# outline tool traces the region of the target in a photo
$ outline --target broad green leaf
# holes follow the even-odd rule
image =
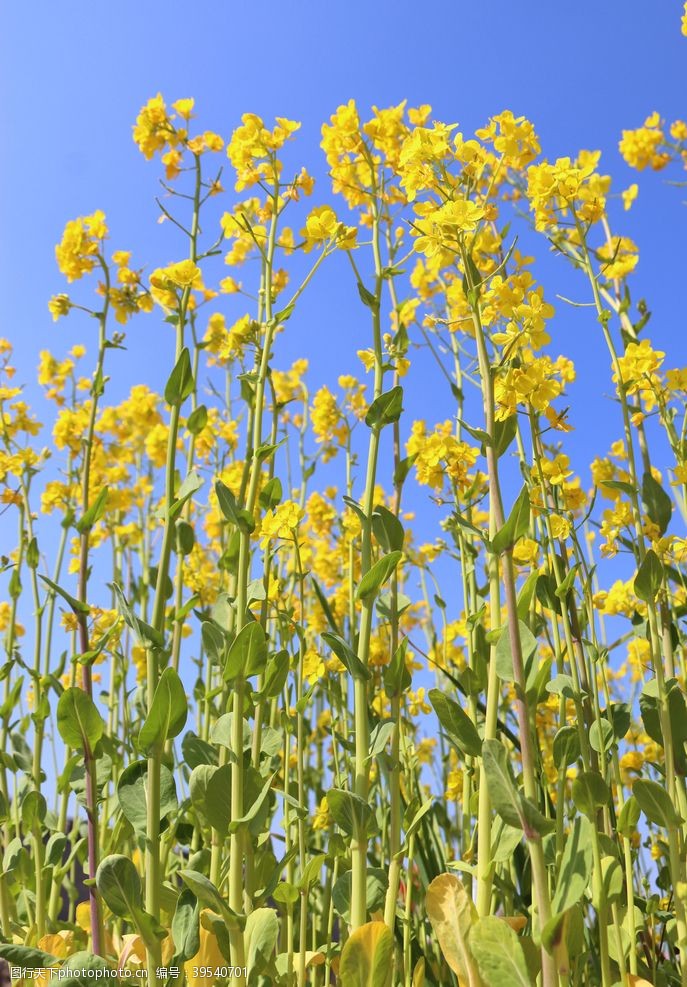
[[[77,614],[82,614],[86,615],[90,613],[90,608],[87,603],[78,600],[67,592],[46,576],[39,574],[39,578],[54,592],[67,602],[73,611]]]
[[[559,914],[565,912],[580,900],[590,880],[593,866],[593,840],[592,823],[583,816],[576,816],[566,838],[555,887],[555,892],[552,903],[552,914]]]
[[[228,834],[231,817],[231,783],[232,767],[229,763],[215,769],[212,773],[208,773],[205,789],[205,803],[202,808],[210,824],[220,835],[224,836]]]
[[[370,836],[376,832],[377,828],[372,808],[364,799],[350,792],[340,789],[330,789],[327,794],[327,803],[331,814],[336,822],[346,835],[352,837],[359,833],[366,834]]]
[[[389,663],[383,670],[383,678],[384,686],[387,697],[392,698],[401,694],[410,686],[412,679],[406,663],[406,655],[408,644],[408,639],[404,638],[396,650]]]
[[[193,391],[195,386],[192,369],[189,349],[184,346],[165,386],[164,395],[166,403],[173,407],[180,407]]]
[[[572,787],[572,797],[576,807],[589,819],[593,821],[598,809],[609,803],[610,795],[610,790],[601,775],[593,771],[581,772],[574,780]]]
[[[65,743],[75,749],[93,751],[96,745],[103,735],[105,728],[105,724],[95,704],[85,691],[77,687],[69,687],[63,692],[58,701],[57,708],[57,724],[60,735]]]
[[[255,520],[247,510],[239,508],[232,492],[222,481],[217,480],[215,484],[215,489],[220,509],[226,520],[245,533],[250,534],[255,528]]]
[[[579,734],[577,728],[572,726],[564,726],[559,729],[554,736],[553,743],[553,757],[555,765],[559,770],[563,770],[570,765],[574,763],[580,756],[581,752]]]
[[[224,668],[224,679],[228,682],[232,681],[239,677],[246,678],[264,671],[267,659],[267,641],[264,629],[259,622],[252,620],[239,631],[229,648]]]
[[[138,833],[145,834],[147,822],[147,782],[148,764],[144,759],[131,763],[122,773],[117,786],[117,796],[123,813]],[[175,781],[171,772],[164,764],[160,767],[160,819],[163,819],[178,806]]]
[[[589,731],[589,741],[592,749],[599,753],[603,753],[611,748],[614,742],[614,733],[612,724],[605,718],[603,717],[598,721],[593,722]]]
[[[517,498],[504,525],[495,535],[491,543],[492,551],[499,555],[511,547],[529,530],[530,514],[530,502],[528,488],[525,484]]]
[[[103,958],[85,949],[72,954],[62,961],[59,976],[59,984],[63,987],[93,987],[94,983],[102,982],[117,987],[121,982]]]
[[[388,873],[385,869],[368,866],[366,873],[366,909],[368,913],[373,913],[383,909],[388,888]],[[349,869],[337,881],[332,890],[332,898],[335,909],[345,922],[350,923],[350,910],[352,887],[352,874]]]
[[[383,752],[392,736],[396,725],[394,720],[383,720],[378,723],[372,731],[370,737],[370,745],[367,760],[370,760]]]
[[[374,598],[378,592],[394,571],[403,555],[402,551],[394,551],[384,556],[371,566],[362,578],[356,590],[356,599],[367,602]]]
[[[457,975],[461,984],[466,984],[470,987],[482,987],[473,953],[469,945],[469,936],[471,928],[478,920],[477,912],[473,902],[459,878],[450,874],[441,874],[432,881],[428,887],[425,902],[426,911],[445,960],[450,969]]]
[[[374,508],[372,516],[372,526],[375,536],[381,547],[385,552],[402,551],[404,544],[405,534],[403,526],[398,517],[381,504]]]
[[[111,854],[101,861],[96,874],[96,885],[101,896],[112,912],[119,917],[134,919],[137,910],[142,908],[141,881],[135,866],[129,857],[119,854]]]
[[[498,676],[504,681],[514,682],[513,657],[509,629],[506,625],[500,635],[495,650],[496,671]],[[534,657],[537,650],[537,641],[527,625],[520,619],[518,624],[523,664],[528,686]]]
[[[511,767],[505,747],[498,740],[488,739],[482,743],[482,760],[490,797],[495,810],[508,825],[521,828],[528,839],[537,838],[554,828],[554,822],[541,814],[537,807],[524,796],[517,787],[513,778]]]
[[[242,919],[232,911],[213,883],[201,873],[192,869],[185,869],[178,872],[179,876],[202,904],[216,912],[220,913],[229,927],[240,928],[242,924]]]
[[[641,810],[650,822],[668,828],[674,828],[679,827],[683,820],[664,787],[656,782],[645,779],[638,779],[633,783],[632,794],[636,799]]]
[[[384,922],[374,921],[365,924],[353,931],[347,940],[342,951],[338,977],[342,987],[389,987],[392,975],[393,939],[391,932]]]
[[[672,516],[673,506],[670,496],[665,491],[662,486],[648,470],[643,476],[642,487],[642,499],[646,507],[649,518],[659,527],[662,536],[667,529]]]
[[[200,404],[192,411],[187,420],[186,425],[187,430],[194,436],[198,435],[206,427],[208,419],[208,413],[205,404]]]
[[[471,928],[468,941],[483,983],[487,987],[531,987],[531,980],[520,941],[516,933],[505,920],[492,916],[481,917]]]
[[[12,943],[1,943],[0,950],[2,957],[9,965],[25,967],[32,970],[49,967],[56,963],[64,962],[57,957],[40,949]]]
[[[371,673],[351,648],[339,635],[327,632],[323,632],[321,636],[353,677],[368,681],[371,677]]]
[[[171,927],[172,936],[175,947],[175,961],[183,962],[194,957],[199,950],[200,946],[199,924],[200,908],[198,900],[190,888],[184,887],[177,900]]]
[[[482,749],[482,741],[476,728],[469,717],[458,703],[454,702],[439,689],[433,689],[429,691],[428,696],[442,727],[463,753],[470,756],[480,757]]]
[[[645,602],[653,602],[657,596],[663,580],[664,567],[653,549],[649,549],[635,576],[634,585],[635,595]]]
[[[182,730],[186,722],[188,710],[186,692],[178,674],[173,667],[167,667],[161,674],[148,715],[138,737],[138,748],[147,753],[162,750],[167,740],[176,737]]]
[[[77,530],[82,534],[91,529],[104,514],[108,498],[109,492],[108,486],[104,486],[99,492],[95,500],[90,506],[76,525]]]
[[[398,421],[403,409],[403,387],[395,386],[385,393],[376,398],[369,407],[364,422],[371,428],[381,428],[387,425]]]
[[[279,923],[276,911],[271,908],[263,907],[253,910],[247,917],[244,933],[244,947],[247,965],[249,972],[249,983],[256,983],[256,977],[265,971],[268,966],[276,947],[279,934]]]
[[[636,829],[641,814],[641,810],[637,798],[632,794],[624,804],[619,815],[616,828],[619,834],[628,839],[630,838]]]

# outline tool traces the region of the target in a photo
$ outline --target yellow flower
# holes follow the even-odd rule
[[[57,294],[51,298],[48,304],[48,307],[53,317],[53,321],[57,321],[60,317],[68,314],[72,306],[72,304],[69,298],[66,294]]]
[[[165,104],[162,96],[159,92],[155,97],[151,98],[140,111],[133,129],[133,139],[147,160],[151,159],[157,151],[163,150],[168,141],[174,140],[174,131],[168,118]]]
[[[61,242],[55,247],[55,254],[59,270],[66,276],[69,282],[80,279],[83,275],[92,271],[96,263],[96,259],[101,249],[101,241],[109,235],[105,220],[105,214],[101,211],[97,211],[89,216],[80,217],[66,224]]]
[[[190,119],[194,107],[195,101],[193,98],[186,98],[184,99],[180,99],[172,103],[172,109],[187,121]]]
[[[333,822],[333,818],[330,813],[326,796],[321,799],[320,804],[313,817],[312,824],[314,830],[324,830],[329,828]]]
[[[644,126],[633,130],[623,130],[619,146],[620,152],[627,164],[640,171],[650,166],[654,170],[661,170],[670,162],[670,155],[664,151],[658,150],[665,144],[665,139],[660,118],[658,113],[654,113],[646,119]]]
[[[621,193],[623,202],[624,210],[628,211],[636,199],[637,198],[639,189],[637,184],[633,183],[625,190]]]
[[[300,505],[293,501],[287,500],[280,504],[263,518],[261,528],[261,547],[265,548],[269,543],[273,538],[292,539],[298,526],[304,515]]]

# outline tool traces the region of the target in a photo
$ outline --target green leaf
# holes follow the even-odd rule
[[[88,604],[76,599],[46,576],[39,574],[39,578],[52,590],[65,600],[76,614],[90,614],[90,608]]]
[[[481,917],[471,928],[468,939],[469,947],[474,957],[484,987],[530,987],[532,982],[530,977],[521,943],[515,931],[502,919],[492,916]]]
[[[205,801],[202,808],[210,824],[220,835],[224,836],[228,835],[231,818],[231,783],[232,767],[229,763],[215,769],[207,780],[205,791]]]
[[[322,638],[348,670],[353,677],[363,680],[369,680],[371,677],[371,673],[350,647],[339,635],[327,632],[322,632]]]
[[[119,917],[133,919],[138,909],[143,908],[141,889],[141,881],[135,866],[129,857],[119,854],[112,854],[104,858],[99,865],[96,875],[96,885],[101,896],[112,912]]]
[[[593,821],[598,809],[608,804],[610,797],[610,790],[604,779],[597,772],[589,771],[580,773],[573,781],[572,790],[572,796],[575,806],[589,819]]]
[[[528,531],[530,520],[530,502],[528,488],[525,483],[515,502],[507,520],[504,525],[495,535],[492,541],[492,549],[494,553],[500,554],[509,549]]]
[[[172,407],[180,407],[187,398],[192,394],[195,387],[189,349],[185,346],[181,352],[174,368],[171,373],[164,390],[165,401]]]
[[[266,780],[254,800],[250,802],[250,806],[241,817],[231,820],[229,826],[229,833],[236,832],[240,826],[245,825],[249,823],[256,818],[268,799],[276,773],[276,771]],[[256,770],[253,775],[260,781],[263,780]]]
[[[146,760],[140,760],[130,764],[121,774],[117,787],[117,796],[123,814],[139,834],[145,834],[147,821],[147,781],[148,765]],[[177,809],[178,803],[173,775],[165,765],[160,766],[160,819],[164,818],[171,812]]]
[[[375,597],[379,590],[395,570],[403,554],[401,551],[394,551],[380,558],[363,576],[357,588],[356,599],[368,603]]]
[[[554,915],[565,912],[580,900],[591,878],[593,866],[593,838],[592,823],[583,816],[576,816],[566,838],[559,869],[555,892],[552,903],[552,911]]]
[[[495,422],[494,429],[494,446],[497,459],[502,457],[513,441],[517,432],[517,425],[518,417],[516,413],[503,420]]]
[[[206,427],[208,419],[208,413],[205,404],[200,404],[192,411],[187,420],[186,425],[187,430],[194,436],[198,435]]]
[[[589,731],[589,741],[592,749],[599,753],[603,753],[610,749],[614,742],[614,733],[612,724],[604,716],[598,721],[593,722]]]
[[[368,761],[382,753],[386,747],[393,734],[396,725],[394,720],[383,720],[377,724],[371,733],[370,738],[370,746],[367,758]]]
[[[226,520],[237,527],[242,531],[249,534],[253,532],[255,528],[255,520],[247,510],[239,508],[232,492],[221,480],[217,480],[215,484],[215,489],[220,509]]]
[[[650,822],[670,829],[679,827],[683,820],[673,803],[665,788],[656,782],[644,779],[639,779],[633,783],[632,792],[641,810]]]
[[[659,527],[661,535],[667,530],[672,516],[673,506],[670,496],[664,490],[662,486],[654,477],[650,471],[646,471],[643,476],[642,487],[642,499],[645,505],[649,519]]]
[[[101,981],[117,987],[121,982],[103,958],[86,950],[81,950],[72,954],[62,961],[59,976],[60,987],[93,987],[94,983]]]
[[[141,647],[160,651],[164,649],[164,638],[162,633],[137,617],[130,608],[121,588],[116,582],[111,585],[116,597],[118,609],[127,624],[133,631],[138,643]]]
[[[175,961],[184,962],[196,955],[200,948],[199,922],[200,908],[197,898],[190,889],[187,887],[182,889],[177,901],[171,927],[172,936],[175,946]]]
[[[506,748],[498,740],[488,739],[482,743],[482,753],[483,767],[492,804],[501,817],[508,825],[522,829],[528,839],[535,839],[554,828],[554,822],[542,815],[534,804],[524,797],[515,784]]]
[[[381,504],[374,508],[372,516],[372,526],[375,537],[385,552],[402,551],[404,544],[405,534],[403,526],[398,517]]]
[[[109,494],[109,490],[108,486],[104,486],[99,492],[95,500],[76,524],[77,530],[82,534],[91,529],[104,514]]]
[[[653,602],[657,596],[663,580],[664,568],[653,549],[649,549],[635,576],[634,585],[634,592],[640,599],[646,602]]]
[[[353,793],[340,789],[330,789],[327,795],[327,803],[331,814],[335,821],[346,835],[350,837],[361,834],[373,835],[377,829],[372,808],[368,802]]]
[[[188,711],[186,692],[178,674],[173,667],[167,667],[161,674],[148,715],[138,737],[138,748],[147,753],[160,752],[164,747],[166,741],[177,736],[183,728],[186,722]]]
[[[262,907],[254,910],[250,913],[246,921],[244,933],[244,947],[247,967],[249,971],[249,984],[257,983],[254,978],[266,971],[276,947],[279,934],[279,924],[277,914],[272,908]]]
[[[387,425],[398,421],[403,410],[403,388],[397,385],[376,398],[369,407],[366,414],[365,422],[369,427],[380,429]]]
[[[479,757],[482,751],[482,741],[473,722],[461,707],[438,689],[431,689],[427,695],[444,730],[455,743],[464,755]]]
[[[361,281],[357,281],[357,287],[361,301],[373,312],[379,311],[379,301],[376,295],[370,292]]]
[[[412,679],[406,664],[406,655],[408,644],[408,639],[404,638],[396,650],[389,663],[383,670],[383,677],[384,687],[388,698],[392,698],[402,694],[410,686]]]
[[[580,756],[581,750],[578,730],[572,726],[563,726],[556,733],[553,740],[553,756],[554,762],[559,771],[564,769],[575,762]]]
[[[500,679],[511,682],[515,680],[509,627],[505,626],[500,635],[495,650],[496,672]],[[531,669],[534,656],[537,650],[537,641],[527,625],[521,619],[518,623],[522,657],[528,686],[529,686],[529,673]]]
[[[391,982],[393,963],[393,938],[390,930],[382,921],[374,921],[365,924],[354,930],[347,940],[342,951],[338,979],[343,987],[388,987]]]
[[[80,750],[88,750],[92,752],[103,735],[105,728],[105,724],[95,704],[85,691],[77,687],[70,687],[63,692],[58,701],[57,708],[57,724],[60,735],[67,746]]]
[[[267,661],[267,641],[264,629],[259,622],[252,620],[240,630],[229,648],[224,668],[224,680],[230,682],[240,677],[245,678],[263,672]]]
[[[3,960],[10,965],[20,966],[29,969],[36,969],[47,968],[58,962],[63,963],[59,958],[40,949],[4,942],[0,946],[0,950]]]
[[[616,829],[620,835],[628,839],[632,836],[637,827],[641,813],[639,802],[635,796],[631,795],[624,804],[619,816]]]
[[[235,914],[222,897],[213,883],[201,873],[192,869],[185,869],[178,872],[180,877],[201,903],[211,909],[221,914],[229,927],[234,928],[241,928],[242,920]]]

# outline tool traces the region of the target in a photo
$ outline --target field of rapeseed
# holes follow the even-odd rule
[[[473,134],[436,119],[429,105],[366,109],[344,102],[321,127],[330,190],[297,167],[299,122],[247,113],[227,134],[206,129],[203,106],[157,95],[146,101],[132,127],[144,181],[161,181],[160,218],[175,231],[177,249],[167,265],[153,270],[99,211],[68,219],[54,253],[65,289],[47,302],[56,324],[54,350],[39,353],[38,378],[53,412],[40,423],[15,380],[11,338],[0,340],[0,500],[2,504],[0,719],[0,951],[17,985],[117,983],[314,987],[687,986],[687,371],[651,345],[648,304],[632,295],[639,248],[622,230],[639,188],[615,189],[593,150],[550,160],[533,121],[501,111]],[[555,347],[553,301],[521,239],[573,268],[589,334],[589,361],[606,363],[617,441],[590,453],[593,487],[582,484],[566,445],[577,414],[565,388],[586,373]],[[310,378],[307,351],[289,366],[279,352],[312,285],[331,263],[360,307],[349,337],[361,370],[326,383]],[[618,136],[621,154],[643,183],[662,171],[678,180],[687,158],[687,123],[656,114]],[[144,365],[123,401],[109,399],[134,321],[156,319],[166,383],[157,394]],[[452,416],[437,422],[426,394],[422,420],[404,410],[414,392],[413,363],[419,350],[431,356],[435,389],[452,401]],[[436,537],[425,544],[412,532],[418,489]]]

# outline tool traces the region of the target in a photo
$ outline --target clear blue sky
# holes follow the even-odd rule
[[[582,0],[574,5],[543,0],[411,3],[404,0],[370,2],[185,2],[152,0],[99,3],[70,0],[63,3],[7,3],[4,8],[0,58],[0,121],[5,149],[0,162],[0,267],[4,289],[0,334],[15,342],[19,381],[32,383],[39,350],[48,347],[60,355],[91,328],[74,318],[54,325],[45,305],[50,295],[66,287],[54,264],[54,248],[66,220],[102,207],[112,230],[112,249],[134,247],[136,260],[152,267],[176,258],[156,221],[155,193],[160,164],[145,162],[130,138],[138,108],[159,90],[169,100],[194,95],[201,125],[228,135],[247,109],[271,119],[276,113],[304,121],[298,140],[298,156],[319,175],[324,175],[318,128],[338,104],[354,96],[364,114],[371,104],[432,103],[435,118],[458,123],[467,134],[505,107],[531,118],[540,136],[545,157],[574,154],[581,148],[603,149],[602,167],[613,175],[616,192],[638,178],[621,160],[616,146],[622,129],[637,126],[655,108],[668,120],[687,116],[685,72],[687,40],[680,35],[681,2],[669,0],[659,3]],[[641,262],[634,280],[635,298],[645,295],[654,314],[649,332],[656,345],[671,352],[666,364],[687,364],[684,314],[686,191],[666,186],[662,175],[642,174],[638,201],[630,214],[617,210],[616,230],[632,237],[640,246]],[[579,469],[620,434],[615,408],[603,395],[610,391],[607,358],[591,313],[555,302],[555,293],[586,300],[585,284],[559,260],[547,258],[545,241],[538,241],[541,277],[558,312],[553,325],[554,349],[575,358],[581,376],[571,395],[576,434],[569,440]],[[289,327],[280,365],[308,351],[314,384],[333,383],[341,369],[358,370],[354,354],[368,328],[351,283],[350,301],[324,320],[325,276]],[[166,377],[168,354],[160,355],[161,320],[153,315],[130,324],[130,358],[111,368],[122,386],[139,380],[141,365],[153,385]],[[424,392],[421,414],[436,422],[452,413],[449,395],[433,409]]]

